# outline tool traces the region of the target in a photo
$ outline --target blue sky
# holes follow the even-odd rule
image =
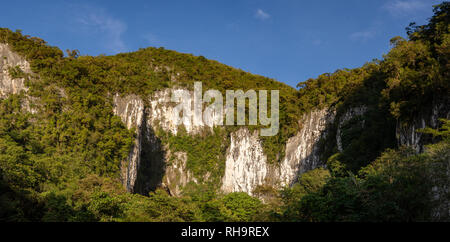
[[[327,72],[333,72],[337,69],[358,67],[375,58],[380,59],[389,49],[389,39],[395,36],[405,36],[405,27],[412,21],[423,25],[432,14],[432,6],[441,2],[433,0],[313,0],[306,1],[292,0],[200,0],[100,1],[96,0],[84,1],[22,1],[4,1],[0,17],[0,27],[6,27],[13,30],[20,29],[26,34],[37,36],[62,49],[77,49],[84,55],[115,54],[121,52],[127,52],[150,46],[163,47],[181,52],[204,56],[253,73],[271,77],[295,87],[297,83]]]

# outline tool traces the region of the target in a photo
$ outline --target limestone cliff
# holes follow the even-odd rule
[[[142,99],[134,95],[123,97],[116,95],[114,99],[115,112],[129,128],[135,127],[136,131],[135,145],[131,151],[128,160],[124,164],[122,170],[122,178],[127,189],[131,192],[146,192],[158,186],[166,187],[174,195],[180,194],[182,187],[190,182],[198,182],[190,171],[186,169],[186,154],[180,153],[175,154],[162,145],[155,133],[158,128],[176,135],[178,128],[173,119],[173,105],[170,101],[171,91],[179,91],[179,89],[167,89],[153,94],[145,106]],[[302,127],[296,135],[288,140],[286,147],[286,155],[280,164],[272,164],[268,163],[257,131],[251,132],[246,128],[241,128],[235,132],[231,133],[229,140],[230,144],[226,154],[225,169],[221,187],[224,192],[245,192],[251,194],[256,187],[263,185],[278,187],[293,184],[299,174],[323,165],[320,160],[317,142],[326,134],[325,130],[328,124],[334,121],[334,113],[325,109],[313,111],[304,116],[300,122]],[[184,119],[183,124],[188,134],[194,134],[210,127],[194,126],[191,119]],[[154,181],[139,180],[139,173],[144,172],[142,166],[153,167],[140,176]],[[154,154],[159,154],[160,160],[154,158]],[[153,155],[144,155],[147,151]],[[173,158],[175,162],[167,162]],[[135,188],[141,184],[141,189]]]
[[[263,185],[268,185],[275,187],[288,186],[295,182],[300,174],[323,165],[320,159],[319,140],[325,137],[327,125],[333,122],[335,113],[326,109],[315,110],[307,114],[300,120],[301,128],[295,136],[289,139],[286,145],[286,154],[280,164],[272,164],[267,162],[267,158],[263,150],[257,131],[250,133],[246,128],[242,128],[231,135],[231,142],[229,150],[227,154],[225,175],[223,179],[223,183],[222,190],[226,192],[245,192],[252,194],[254,189]]]
[[[356,107],[350,108],[340,117],[337,125],[336,138],[336,143],[338,151],[341,152],[343,151],[342,138],[342,129],[344,124],[353,118],[358,116],[362,116],[367,110],[367,107],[363,106],[359,106],[361,107]]]
[[[337,150],[342,151],[342,144],[341,131],[342,125],[354,117],[363,115],[366,111],[367,107],[362,106],[350,108],[338,116],[333,108],[317,109],[304,114],[299,121],[299,129],[295,135],[289,139],[285,145],[285,155],[279,164],[273,164],[267,160],[258,131],[251,131],[247,128],[243,127],[229,134],[226,154],[224,171],[220,186],[223,192],[245,192],[251,195],[258,186],[267,185],[274,187],[288,186],[295,182],[300,174],[325,164],[321,157],[320,143],[321,139],[329,139],[329,127],[334,126],[336,136],[331,137],[336,140]],[[184,186],[191,182],[197,183],[201,180],[208,180],[208,176],[200,178],[195,176],[187,167],[188,154],[183,151],[173,152],[160,140],[156,134],[159,129],[177,136],[181,127],[176,124],[173,118],[174,105],[171,101],[172,92],[184,91],[178,88],[159,90],[146,98],[136,95],[113,95],[114,113],[119,116],[127,127],[136,131],[135,143],[130,152],[127,160],[121,164],[121,177],[125,187],[131,192],[145,194],[158,187],[165,187],[172,195],[179,196]],[[399,145],[409,145],[421,152],[428,138],[416,130],[428,126],[436,129],[440,117],[450,118],[449,105],[448,100],[433,102],[432,108],[425,110],[408,122],[399,119],[396,132]],[[30,64],[23,58],[15,53],[5,44],[0,44],[0,99],[5,98],[9,95],[27,91],[25,77],[13,78],[9,72],[11,68],[19,68],[22,72],[31,74]],[[195,126],[190,118],[183,120],[182,124],[188,135],[207,134],[213,131],[211,127]],[[27,111],[35,111],[28,107]]]
[[[251,195],[256,186],[264,184],[268,171],[267,157],[264,155],[263,148],[259,139],[258,131],[251,132],[246,128],[242,128],[231,134],[230,146],[226,154],[225,174],[223,178],[222,190],[226,192],[245,192]]]
[[[136,136],[135,143],[133,147],[128,156],[128,160],[123,162],[121,171],[121,177],[124,184],[128,191],[133,192],[134,190],[136,179],[138,169],[141,162],[141,154],[143,135],[144,106],[143,101],[135,95],[124,97],[117,95],[114,98],[114,113],[122,118],[122,122],[124,122],[128,129],[135,128],[136,130]]]
[[[12,51],[10,47],[6,44],[0,43],[0,99],[5,98],[12,94],[18,94],[22,92],[22,91],[26,93],[28,89],[25,82],[25,78],[21,77],[13,78],[13,74],[9,72],[13,68],[19,68],[22,73],[28,74],[32,73],[29,62],[19,55]],[[31,103],[36,102],[36,99],[32,97],[26,96],[22,103],[22,107],[24,111],[35,113],[36,109],[32,107]]]
[[[324,109],[320,110],[314,110],[304,115],[300,122],[301,128],[297,134],[297,135],[288,140],[286,147],[286,155],[279,170],[280,179],[282,185],[290,185],[297,180],[298,175],[305,172],[316,168],[324,164],[320,159],[320,151],[318,142],[321,138],[325,138],[327,134],[327,126],[334,122],[335,116],[335,111],[332,109]]]
[[[123,97],[116,95],[114,99],[115,113],[122,118],[127,127],[136,129],[136,136],[135,145],[131,151],[128,159],[122,169],[122,177],[125,185],[130,192],[146,193],[157,187],[165,187],[174,195],[180,195],[182,188],[190,182],[199,182],[197,178],[186,167],[187,157],[186,153],[173,153],[159,139],[155,134],[157,128],[176,135],[179,128],[173,119],[174,106],[170,99],[171,91],[179,91],[183,89],[166,89],[155,93],[146,101],[135,95]],[[257,130],[252,132],[244,127],[230,134],[229,139],[229,146],[226,154],[225,169],[222,179],[221,189],[225,192],[245,192],[251,195],[257,186],[268,185],[274,187],[288,186],[294,183],[300,174],[325,165],[325,161],[321,160],[321,153],[319,141],[327,137],[329,127],[335,123],[336,111],[332,108],[314,110],[306,114],[299,120],[300,128],[296,135],[289,139],[285,147],[285,155],[280,164],[272,164],[268,162]],[[339,116],[335,126],[337,129],[335,137],[338,151],[342,151],[341,130],[343,124],[355,117],[363,115],[368,109],[364,106],[350,108]],[[403,131],[399,129],[398,133],[400,144],[416,145],[422,148],[416,139],[421,135],[410,127]],[[193,135],[210,128],[201,126],[194,126],[192,119],[184,119],[183,125],[189,135]],[[437,117],[443,117],[437,110],[430,116],[431,122],[425,122],[420,126],[414,128],[422,128],[425,124],[436,127]]]
[[[17,54],[11,51],[8,45],[0,43],[0,98],[4,98],[10,94],[19,94],[22,90],[26,91],[27,89],[25,85],[25,78],[12,78],[9,72],[9,68],[19,67],[23,72],[27,73],[31,73],[30,66],[28,62],[23,58]]]
[[[439,118],[443,118],[450,119],[450,101],[447,97],[443,99],[438,99],[434,100],[431,106],[422,110],[418,115],[407,121],[405,120],[398,120],[396,129],[396,133],[397,139],[399,146],[405,145],[413,148],[418,152],[422,152],[424,148],[424,144],[430,142],[431,137],[422,133],[417,131],[426,127],[429,127],[435,129],[439,127]]]

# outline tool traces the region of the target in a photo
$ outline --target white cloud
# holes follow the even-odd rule
[[[107,13],[102,9],[96,9],[89,7],[86,12],[77,18],[77,21],[83,25],[89,30],[97,34],[101,34],[105,36],[105,46],[109,49],[114,52],[122,52],[127,51],[127,47],[122,38],[124,33],[127,29],[127,25],[123,22],[119,20],[114,18]]]
[[[375,31],[371,30],[365,30],[367,31],[362,31],[353,33],[350,35],[350,39],[354,41],[358,41],[365,42],[370,39],[374,37],[375,37],[376,34]]]
[[[388,11],[391,15],[396,16],[407,15],[415,13],[419,11],[421,11],[431,9],[432,4],[428,1],[424,0],[390,0],[392,1],[388,1],[384,6],[384,9]]]
[[[262,20],[265,20],[270,18],[271,16],[271,15],[265,12],[261,9],[257,9],[256,13],[255,14],[255,18]]]

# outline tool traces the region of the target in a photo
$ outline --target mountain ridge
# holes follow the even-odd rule
[[[367,63],[361,68],[338,70],[298,84],[299,91],[269,78],[251,74],[204,58],[162,49],[148,48],[131,53],[112,56],[78,56],[78,51],[68,51],[66,58],[58,48],[48,46],[43,40],[0,28],[1,77],[0,168],[5,201],[19,201],[37,204],[35,208],[2,205],[6,217],[13,218],[22,212],[23,218],[52,221],[67,220],[125,221],[129,220],[162,221],[218,221],[283,220],[319,221],[360,220],[382,220],[385,213],[387,220],[399,220],[402,213],[409,213],[412,219],[429,218],[433,195],[415,199],[404,198],[415,195],[398,183],[388,183],[386,177],[406,179],[411,186],[423,189],[424,194],[432,193],[428,186],[439,187],[439,198],[446,197],[445,180],[431,181],[414,171],[418,169],[436,173],[428,164],[444,166],[448,156],[445,120],[450,118],[448,64],[449,51],[448,17],[449,3],[435,7],[435,14],[425,26],[410,26],[409,39],[395,38],[391,41],[393,48],[383,59]],[[191,93],[195,81],[202,81],[206,89],[217,89],[222,92],[229,89],[280,90],[280,132],[276,136],[262,137],[257,134],[259,126],[237,127],[192,128],[192,120],[180,126],[174,124],[170,95],[172,90],[185,89]],[[386,196],[395,202],[394,208],[375,206],[379,211],[359,204],[376,204],[379,196]],[[395,198],[389,197],[391,189],[406,189]],[[418,213],[407,203],[403,199],[421,204]],[[413,168],[404,171],[401,165],[388,168],[393,164],[405,164],[410,161]],[[438,217],[447,218],[445,198]],[[342,202],[351,204],[351,211],[339,207]],[[412,151],[403,149],[403,145],[412,147]],[[163,213],[157,212],[162,205]]]

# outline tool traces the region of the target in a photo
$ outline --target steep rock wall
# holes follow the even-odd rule
[[[259,136],[258,131],[251,132],[246,128],[242,128],[230,135],[231,143],[226,155],[225,174],[223,178],[222,190],[227,193],[232,192],[245,192],[252,195],[253,190],[259,185],[263,185],[268,171],[267,158],[263,152],[263,148]]]
[[[176,94],[184,91],[190,94],[186,96],[187,100],[183,100],[191,104],[192,108],[194,104],[193,96],[193,92],[185,89],[177,88],[173,88],[171,89],[167,89],[160,91],[155,92],[149,99],[149,106],[148,121],[151,126],[160,128],[166,132],[169,132],[175,135],[178,133],[180,126],[176,124],[174,117],[175,107],[178,104],[171,101],[172,93]],[[210,127],[204,124],[196,125],[193,120],[193,115],[192,113],[189,115],[183,115],[182,124],[188,134],[198,134],[206,130],[213,131],[213,127]],[[213,121],[219,116],[213,113]]]
[[[31,73],[30,65],[26,60],[17,54],[11,51],[10,47],[6,44],[0,44],[0,98],[4,98],[11,94],[18,94],[21,90],[26,91],[27,89],[25,85],[25,78],[12,78],[7,69],[19,66],[22,71],[26,73]]]
[[[165,187],[174,195],[179,195],[182,187],[188,183],[197,181],[190,171],[186,169],[186,154],[173,153],[161,144],[155,134],[155,129],[160,128],[165,131],[176,135],[179,129],[174,120],[174,105],[170,99],[172,91],[181,91],[181,89],[168,89],[154,93],[149,99],[147,105],[138,97],[134,95],[123,97],[118,96],[114,97],[115,114],[120,116],[128,128],[136,128],[136,141],[126,164],[122,169],[122,175],[124,183],[130,192],[146,193],[153,188],[160,186]],[[253,133],[244,127],[230,134],[230,145],[225,156],[225,171],[222,181],[222,191],[227,192],[245,192],[251,195],[256,187],[263,185],[269,185],[275,187],[290,185],[295,182],[299,174],[323,165],[322,161],[321,163],[318,141],[325,136],[327,125],[334,121],[335,112],[327,109],[313,111],[307,114],[300,120],[301,128],[295,136],[289,139],[286,145],[286,155],[280,164],[268,164],[257,129]],[[183,124],[188,134],[196,134],[210,127],[194,126],[191,119],[184,119]],[[155,152],[161,154],[157,160],[154,156]],[[141,177],[146,179],[139,181],[139,173],[142,173]],[[152,169],[143,169],[142,166],[153,167]],[[141,184],[145,184],[142,189],[136,188]],[[151,151],[149,155],[144,155],[144,153]],[[147,180],[153,180],[150,184]]]
[[[32,75],[33,74],[31,70],[29,62],[19,55],[11,50],[7,44],[0,44],[0,98],[6,98],[12,94],[20,94],[23,90],[26,94],[28,90],[25,84],[25,78],[12,78],[11,73],[9,73],[9,69],[12,68],[19,67],[23,73]],[[22,110],[28,112],[32,113],[36,113],[37,111],[36,105],[39,105],[39,101],[37,98],[26,95],[22,100]],[[64,91],[61,91],[62,95],[64,95]]]
[[[350,108],[340,117],[337,125],[336,138],[337,149],[341,152],[343,151],[342,138],[342,128],[344,124],[353,118],[357,116],[362,116],[367,111],[367,107],[365,106],[362,106],[358,107],[354,107]]]
[[[336,129],[336,143],[338,151],[342,151],[341,127],[354,117],[363,115],[368,109],[364,106],[350,108],[337,118],[335,108],[314,110],[304,115],[299,122],[301,127],[295,136],[290,138],[286,144],[285,155],[280,164],[269,164],[257,131],[251,132],[244,127],[230,134],[230,144],[225,156],[225,171],[222,181],[221,189],[225,192],[245,192],[249,194],[253,194],[254,189],[262,185],[269,185],[273,187],[289,186],[296,182],[300,174],[324,165],[325,161],[321,160],[320,140],[326,138],[329,132],[328,128],[334,125]],[[135,127],[137,132],[135,145],[129,155],[127,170],[123,169],[123,179],[129,191],[134,192],[145,193],[157,187],[165,187],[174,195],[180,195],[182,188],[190,182],[198,182],[196,177],[186,168],[187,158],[186,153],[173,153],[164,146],[155,134],[157,128],[176,135],[180,127],[174,121],[174,105],[171,101],[172,91],[182,91],[182,89],[168,89],[154,93],[145,103],[139,97],[131,95],[124,98],[115,97],[115,113],[120,116],[128,128]],[[430,114],[425,113],[418,121],[410,125],[397,127],[398,142],[402,145],[413,145],[419,152],[422,146],[421,134],[415,130],[426,126],[437,127],[438,117],[449,117],[448,105],[442,103],[434,106]],[[182,123],[188,134],[194,135],[203,132],[207,127],[194,125],[191,118],[186,118]]]
[[[327,125],[333,122],[334,118],[334,112],[330,112],[326,109],[321,110],[316,110],[304,115],[300,122],[303,126],[296,135],[288,140],[286,147],[286,153],[285,157],[280,164],[268,164],[257,131],[250,133],[246,128],[242,128],[231,134],[231,142],[230,147],[227,153],[225,174],[223,180],[222,190],[226,192],[245,192],[252,195],[254,189],[262,185],[269,185],[274,187],[289,186],[297,180],[299,174],[323,165],[320,160],[320,155],[318,142],[323,136],[325,138]]]
[[[398,120],[396,128],[396,134],[399,147],[400,146],[409,146],[418,152],[423,152],[424,144],[428,143],[432,141],[431,137],[418,131],[418,130],[423,128],[428,127],[435,129],[439,127],[439,118],[443,118],[450,119],[450,100],[446,97],[441,99],[436,99],[430,107],[422,110],[419,115],[418,115],[409,121]]]
[[[320,159],[320,148],[318,143],[321,138],[325,138],[327,134],[326,130],[328,125],[334,122],[335,116],[335,110],[323,109],[321,110],[314,110],[307,114],[300,120],[301,128],[297,134],[297,135],[289,139],[286,146],[286,155],[281,164],[279,171],[280,182],[282,186],[286,186],[290,185],[296,181],[298,177],[298,175],[323,165]]]
[[[184,89],[167,89],[155,93],[146,101],[136,95],[121,96],[117,95],[113,96],[114,111],[129,129],[134,128],[136,132],[135,144],[130,151],[128,159],[121,164],[121,178],[128,191],[145,194],[159,186],[167,187],[174,195],[179,195],[182,187],[191,182],[198,181],[186,167],[186,153],[172,153],[163,146],[155,133],[156,128],[160,128],[165,131],[176,135],[180,127],[175,124],[173,117],[174,105],[171,101],[172,91],[179,92]],[[280,166],[268,164],[257,131],[251,133],[245,127],[230,135],[230,146],[226,155],[226,166],[222,189],[226,192],[246,192],[250,194],[257,186],[267,184],[275,186],[291,184],[296,178],[299,173],[315,168],[319,164],[316,143],[321,136],[326,123],[330,121],[326,110],[311,112],[302,119],[303,127],[298,134],[290,139],[286,146],[286,155]],[[24,78],[12,79],[8,72],[9,67],[19,66],[24,73],[31,73],[30,65],[25,59],[15,53],[5,44],[0,44],[0,98],[6,97],[10,94],[16,94],[22,91],[27,91]],[[183,119],[183,125],[188,134],[196,134],[208,129],[212,132],[212,127],[194,126],[191,118]]]
[[[127,160],[123,162],[121,170],[122,180],[128,191],[145,194],[158,187],[165,187],[174,195],[179,195],[182,187],[191,181],[197,182],[192,174],[186,168],[187,156],[180,153],[173,153],[164,146],[155,134],[157,128],[176,135],[181,127],[174,121],[174,109],[175,105],[171,101],[172,91],[177,92],[184,91],[181,89],[167,89],[161,91],[155,92],[146,102],[136,95],[130,95],[123,97],[116,95],[113,100],[114,104],[114,113],[119,116],[129,129],[136,128],[136,139],[133,147]],[[201,131],[203,127],[194,126],[191,119],[185,118],[182,123],[188,134],[195,134]]]
[[[165,159],[170,162],[170,166],[166,167],[164,177],[161,185],[169,191],[171,195],[176,196],[181,196],[182,188],[191,182],[197,183],[198,181],[194,176],[191,171],[186,168],[187,160],[187,152],[175,152],[173,155],[170,150],[168,150]]]
[[[135,128],[136,130],[136,136],[135,143],[132,148],[128,156],[128,160],[123,162],[121,165],[121,178],[125,186],[128,191],[133,192],[135,185],[138,171],[141,159],[141,152],[143,140],[143,132],[142,132],[144,116],[144,104],[142,100],[138,97],[134,95],[123,97],[116,95],[114,98],[114,113],[121,118],[122,122],[126,125],[128,129]]]
[[[336,111],[332,109],[324,109],[320,110],[314,110],[304,115],[300,121],[301,127],[296,135],[288,140],[286,147],[286,154],[280,164],[269,164],[257,131],[251,132],[244,127],[230,134],[230,145],[226,153],[225,172],[222,181],[222,191],[227,192],[245,192],[249,194],[253,194],[254,189],[262,185],[269,185],[275,187],[288,186],[296,182],[299,175],[307,171],[324,165],[321,156],[319,141],[327,136],[329,125],[335,123]],[[154,134],[157,127],[176,135],[179,129],[173,119],[174,105],[170,99],[172,90],[168,89],[155,93],[148,101],[147,107],[138,96],[130,96],[123,98],[115,97],[116,106],[115,111],[122,119],[128,128],[135,127],[137,132],[137,136],[134,148],[130,153],[127,169],[123,173],[123,179],[129,191],[133,192],[142,191],[146,193],[153,188],[160,186],[165,187],[174,195],[180,195],[183,186],[190,182],[197,182],[197,178],[186,168],[187,157],[185,153],[172,153],[163,146]],[[400,145],[410,145],[418,150],[422,149],[421,133],[415,131],[426,126],[436,127],[438,118],[448,116],[447,105],[441,103],[433,107],[430,114],[425,114],[412,124],[405,127],[399,125],[397,129],[398,140]],[[353,107],[343,113],[336,122],[336,142],[338,150],[342,150],[341,132],[340,127],[354,117],[363,115],[366,111],[367,107]],[[193,126],[192,119],[184,119],[183,124],[188,134],[196,134],[206,128]],[[141,169],[142,166],[151,168],[147,169]],[[142,187],[137,189],[139,183]],[[159,154],[157,159],[154,154]]]

